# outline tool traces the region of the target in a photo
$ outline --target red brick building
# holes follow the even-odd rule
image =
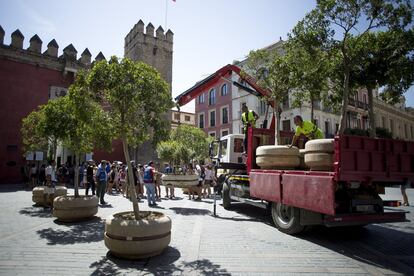
[[[232,86],[230,81],[224,78],[219,80],[211,86],[205,89],[205,91],[196,98],[195,106],[196,122],[196,126],[204,130],[209,135],[218,138],[232,133],[232,96],[231,94]]]

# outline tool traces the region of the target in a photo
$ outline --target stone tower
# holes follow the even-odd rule
[[[154,26],[150,23],[146,26],[144,34],[144,22],[140,20],[125,37],[124,56],[136,61],[141,61],[150,65],[156,68],[167,83],[171,86],[172,80],[173,43],[173,32],[169,29],[164,35],[164,30],[160,25],[154,33]]]
[[[164,80],[168,83],[171,89],[172,79],[173,46],[173,32],[169,29],[165,34],[161,25],[157,28],[154,35],[154,27],[150,22],[146,27],[143,21],[139,20],[137,24],[132,28],[125,38],[124,51],[124,56],[136,61],[141,61],[152,66],[158,70]],[[136,162],[143,164],[151,160],[158,160],[157,155],[150,142],[146,142],[133,152],[135,153],[131,157],[136,160]]]

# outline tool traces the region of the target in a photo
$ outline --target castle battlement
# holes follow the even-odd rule
[[[125,37],[124,48],[124,56],[136,61],[141,61],[155,67],[161,74],[164,79],[171,85],[172,79],[172,66],[173,44],[173,33],[170,29],[165,33],[163,28],[160,26],[155,30],[153,23],[149,23],[145,26],[143,20],[139,20]]]
[[[156,30],[154,35],[154,27],[152,23],[148,23],[146,27],[143,21],[139,20],[130,31],[125,38],[125,56],[128,56],[130,51],[139,43],[143,43],[148,44],[148,47],[155,47],[158,49],[162,48],[166,50],[172,52],[173,46],[173,32],[169,29],[165,35],[164,30],[160,25]],[[145,33],[143,32],[145,27]]]
[[[29,46],[26,50],[23,47],[25,37],[18,29],[11,33],[11,42],[9,46],[4,44],[5,31],[0,24],[0,58],[26,63],[42,67],[58,70],[74,72],[83,68],[89,68],[91,65],[91,59],[92,55],[86,47],[78,59],[77,54],[78,52],[74,46],[75,45],[70,44],[63,49],[62,55],[58,56],[59,45],[54,38],[47,45],[47,47],[42,54],[42,46],[43,42],[40,37],[36,34],[31,37],[29,41]],[[105,59],[104,55],[101,52],[96,56],[95,61]]]

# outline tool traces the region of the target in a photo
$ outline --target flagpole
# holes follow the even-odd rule
[[[167,18],[168,4],[168,0],[165,0],[165,30],[167,30]]]

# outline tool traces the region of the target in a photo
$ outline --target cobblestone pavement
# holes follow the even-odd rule
[[[133,209],[131,203],[121,195],[106,196],[107,206],[100,208],[96,219],[76,224],[63,224],[56,221],[49,210],[32,206],[31,191],[23,190],[20,186],[4,185],[0,187],[0,207],[2,211],[0,219],[0,275],[203,275],[293,275],[305,273],[309,275],[414,275],[414,222],[395,224],[371,225],[357,232],[338,229],[314,228],[301,235],[296,237],[283,234],[273,227],[268,215],[265,210],[242,204],[235,204],[231,211],[227,211],[217,204],[217,216],[213,217],[213,200],[207,198],[201,202],[188,200],[186,196],[177,191],[179,198],[175,200],[162,200],[159,204],[159,210],[171,217],[173,224],[171,244],[162,255],[138,261],[125,261],[111,256],[103,243],[104,219],[112,213]],[[397,199],[401,197],[398,189],[387,189],[387,197]],[[410,200],[414,204],[414,190],[408,190]],[[142,210],[149,210],[144,201],[140,206]],[[414,207],[404,207],[405,210],[413,212]],[[414,220],[412,212],[408,219]]]

